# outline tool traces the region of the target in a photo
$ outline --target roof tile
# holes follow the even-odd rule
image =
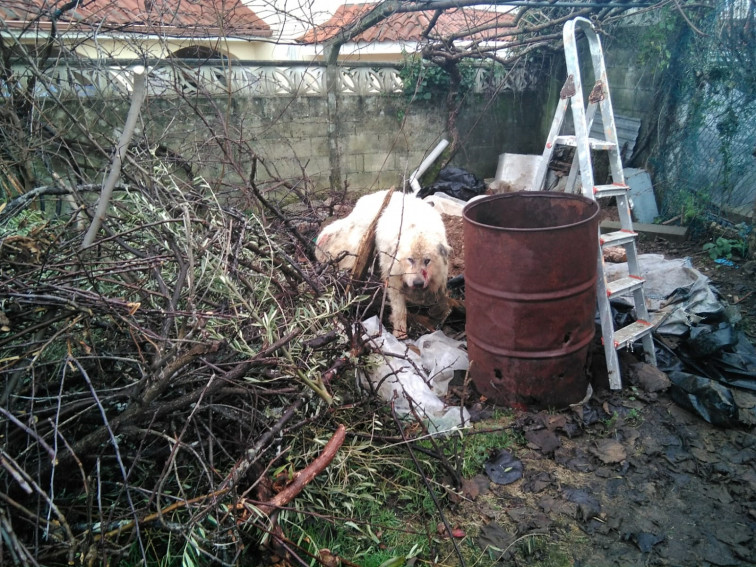
[[[429,40],[461,34],[464,39],[485,39],[501,33],[495,29],[473,34],[467,34],[471,30],[482,26],[513,27],[515,17],[511,14],[471,8],[456,8],[442,12],[429,36]],[[375,26],[358,35],[353,41],[358,42],[385,42],[418,41],[424,39],[422,35],[434,16],[434,11],[424,11],[395,13]],[[308,31],[298,40],[303,43],[320,43],[330,39],[376,7],[376,4],[346,4],[340,6],[328,21]]]
[[[58,28],[62,30],[77,28],[95,28],[99,31],[116,31],[126,33],[147,33],[176,36],[241,36],[270,37],[272,33],[270,27],[240,0],[120,0],[116,2],[109,0],[82,0],[75,8],[61,13],[57,19]],[[5,0],[0,6],[0,15],[6,28],[20,30],[30,27],[50,29],[53,17],[67,2],[63,0]]]

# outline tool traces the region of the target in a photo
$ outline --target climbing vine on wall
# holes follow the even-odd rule
[[[446,69],[432,62],[413,56],[405,55],[404,63],[399,73],[403,84],[404,94],[412,100],[430,100],[436,97],[445,97],[452,85],[452,77]],[[463,97],[474,89],[479,67],[468,61],[464,61],[457,64],[461,78],[459,86],[458,96]]]
[[[637,56],[639,64],[653,68],[657,71],[666,71],[671,63],[673,56],[674,45],[679,42],[680,33],[685,28],[685,23],[679,12],[668,7],[664,7],[655,14],[655,22],[645,27],[643,32],[639,38]]]

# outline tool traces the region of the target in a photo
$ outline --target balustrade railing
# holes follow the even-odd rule
[[[165,97],[184,96],[195,94],[232,94],[242,96],[325,96],[325,66],[321,63],[273,62],[244,62],[224,60],[163,60],[147,63],[149,96]],[[95,61],[77,59],[60,61],[55,65],[37,71],[22,63],[13,63],[11,80],[16,87],[27,88],[34,77],[34,95],[38,97],[104,97],[128,94],[133,86],[133,68],[144,63],[133,61]],[[398,65],[386,63],[339,65],[339,85],[341,94],[354,95],[380,95],[402,93],[403,87]],[[494,86],[486,69],[481,68],[476,83],[476,90],[527,90],[530,82],[524,73],[509,73]],[[11,85],[0,80],[0,96],[8,96]]]

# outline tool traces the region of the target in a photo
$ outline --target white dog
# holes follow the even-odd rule
[[[391,322],[395,337],[407,337],[407,319],[406,302],[424,305],[439,305],[445,313],[447,301],[446,288],[449,249],[445,228],[440,213],[431,205],[413,196],[394,192],[376,227],[375,244],[382,277],[386,283],[388,300],[391,310]],[[348,253],[338,264],[343,269],[350,269],[354,266],[356,253],[362,237],[379,210],[386,196],[386,190],[360,198],[349,216],[334,222],[323,229],[317,239],[316,256],[319,261],[337,257],[344,252]]]

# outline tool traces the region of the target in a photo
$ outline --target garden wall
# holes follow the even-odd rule
[[[173,99],[150,99],[142,110],[149,128],[173,150],[188,159],[205,164],[204,174],[211,178],[220,173],[220,154],[213,137],[230,130],[232,139],[248,141],[249,155],[239,157],[239,163],[251,163],[252,151],[272,169],[272,175],[283,178],[299,178],[304,170],[319,188],[329,184],[328,113],[325,97],[305,96],[246,97],[241,95],[230,100],[217,98],[199,101],[194,109]],[[401,184],[445,135],[447,113],[443,101],[427,101],[409,104],[403,95],[342,96],[339,103],[341,133],[339,139],[342,172],[350,188],[361,192]],[[540,135],[545,94],[531,93],[527,96],[505,93],[487,101],[477,94],[463,109],[458,119],[461,143],[453,162],[482,177],[493,177],[499,153],[541,153],[543,142]],[[125,116],[126,106],[119,104],[113,111]],[[258,179],[265,180],[267,174],[258,166]]]
[[[141,113],[150,144],[155,140],[189,163],[202,164],[196,173],[233,191],[233,185],[246,182],[254,156],[258,156],[257,180],[264,181],[270,178],[299,179],[304,173],[320,188],[329,187],[329,118],[321,68],[261,66],[251,62],[231,69],[206,65],[178,72],[170,67],[155,68],[149,78],[149,95]],[[342,83],[347,85],[339,97],[338,141],[342,175],[351,189],[361,192],[401,184],[446,134],[447,111],[443,94],[412,103],[402,91],[395,68],[385,67],[342,69]],[[562,53],[558,54],[533,77],[520,76],[488,95],[485,87],[467,95],[457,122],[461,141],[452,163],[484,178],[494,177],[500,153],[540,154],[565,74]],[[76,86],[78,93],[91,89],[94,96],[77,97],[72,106],[79,110],[71,115],[91,122],[93,128],[110,131],[120,128],[128,111],[128,69],[94,69],[88,77],[94,87]],[[610,48],[606,53],[616,114],[642,119],[643,128],[654,118],[652,79],[633,63],[633,49]]]

